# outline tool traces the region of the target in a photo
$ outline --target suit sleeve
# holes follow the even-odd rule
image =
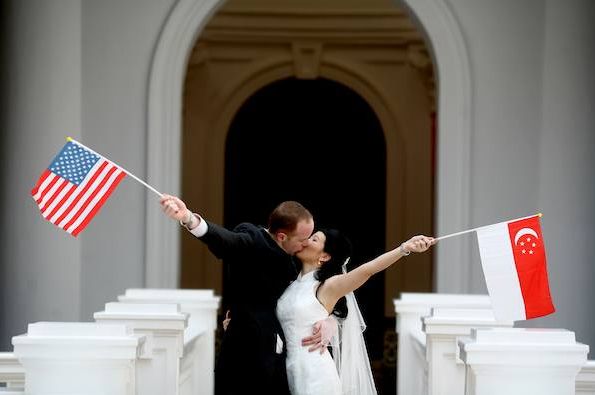
[[[232,231],[213,223],[207,221],[208,225],[208,230],[206,234],[200,238],[208,247],[211,252],[219,259],[224,259],[242,252],[254,247],[255,243],[255,232],[257,229],[254,225],[248,224],[240,224]]]

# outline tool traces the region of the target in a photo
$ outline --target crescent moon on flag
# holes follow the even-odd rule
[[[533,229],[529,228],[522,228],[516,233],[515,238],[515,245],[516,245],[518,241],[523,235],[528,234],[533,236],[537,238],[539,238],[537,234]]]

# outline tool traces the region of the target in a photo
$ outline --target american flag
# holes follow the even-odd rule
[[[66,144],[39,178],[36,186],[31,190],[31,194],[38,205],[42,215],[46,219],[75,237],[86,227],[108,198],[126,174],[122,168],[69,140]]]

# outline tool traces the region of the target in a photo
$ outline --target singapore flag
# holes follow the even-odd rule
[[[477,229],[477,234],[482,265],[488,291],[493,305],[495,317],[502,320],[525,320],[550,314],[555,311],[550,294],[546,265],[546,258],[543,239],[538,215],[528,218],[510,222],[505,222],[487,226]]]

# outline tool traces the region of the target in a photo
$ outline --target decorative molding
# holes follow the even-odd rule
[[[294,42],[292,45],[292,50],[294,62],[295,74],[296,78],[301,79],[315,79],[319,77],[319,72],[322,50],[322,43],[318,42]]]
[[[436,110],[436,81],[434,76],[433,63],[425,45],[416,44],[412,44],[407,47],[407,56],[408,64],[424,75],[430,103],[432,103],[432,109],[435,114]]]
[[[232,3],[229,3],[220,10],[219,14],[227,16],[234,16],[232,15],[244,16],[248,15],[252,16],[275,17],[289,16],[308,17],[326,17],[330,16],[335,17],[342,17],[347,16],[359,18],[371,16],[394,17],[408,18],[407,14],[398,8],[392,6],[367,8],[360,7],[356,8],[322,8],[321,6],[313,7],[304,6],[295,8],[290,8],[285,4],[278,8],[271,7],[272,3],[260,7],[256,5],[248,7],[238,6]]]
[[[429,55],[426,50],[425,45],[409,45],[407,48],[407,56],[409,64],[415,68],[425,72],[430,71],[431,73],[432,66],[432,62]]]
[[[275,43],[298,39],[304,41],[322,41],[326,43],[342,43],[367,45],[376,44],[407,45],[413,43],[423,44],[423,40],[418,31],[407,15],[396,7],[391,6],[381,9],[322,9],[317,6],[299,9],[279,8],[270,10],[250,9],[238,9],[226,6],[221,9],[205,29],[200,40],[216,42],[268,42]]]

